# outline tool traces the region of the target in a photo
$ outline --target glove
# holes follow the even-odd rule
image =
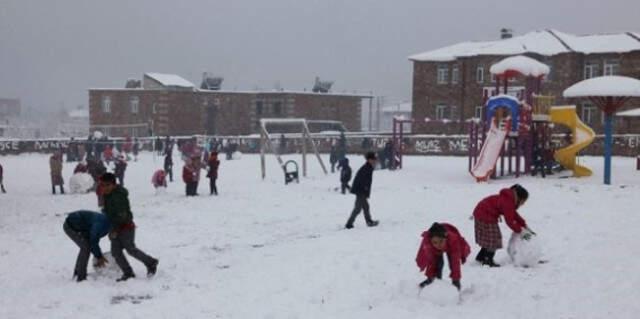
[[[433,282],[434,280],[434,278],[427,278],[427,279],[420,283],[419,286],[421,288],[423,288],[427,286]]]
[[[531,239],[533,235],[528,229],[526,229],[521,232],[521,238],[527,241]]]
[[[452,280],[452,285],[453,285],[459,290],[461,290],[461,284],[459,280]]]

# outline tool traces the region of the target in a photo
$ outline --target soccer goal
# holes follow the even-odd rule
[[[279,150],[275,148],[271,135],[284,132],[295,138],[300,138],[301,142],[302,164],[302,171],[303,177],[307,177],[307,147],[310,145],[325,175],[328,173],[324,163],[318,151],[317,146],[311,137],[306,119],[260,119],[260,145],[261,167],[262,179],[266,178],[266,153],[269,151],[274,154],[280,166],[285,174],[287,173],[286,167]],[[275,127],[282,132],[273,132],[273,128],[270,132],[270,127]]]

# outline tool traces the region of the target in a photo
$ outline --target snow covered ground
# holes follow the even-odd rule
[[[466,170],[466,158],[438,157],[407,157],[404,171],[375,171],[371,203],[373,216],[382,222],[378,228],[366,228],[360,215],[354,230],[342,230],[355,198],[334,192],[338,175],[323,176],[310,156],[310,177],[287,187],[273,157],[268,157],[268,180],[259,180],[259,156],[247,155],[236,161],[221,161],[218,197],[209,197],[207,181],[200,183],[200,197],[186,199],[182,182],[171,183],[166,194],[156,195],[150,183],[152,173],[161,167],[161,160],[145,153],[139,162],[130,162],[125,180],[138,228],[136,242],[140,248],[161,260],[157,276],[151,279],[144,278],[144,266],[129,258],[139,278],[123,283],[115,283],[116,272],[98,275],[90,268],[88,281],[79,284],[71,280],[77,249],[61,230],[65,212],[85,208],[96,209],[95,194],[51,196],[46,155],[0,156],[5,169],[5,185],[9,193],[0,195],[0,318],[414,318],[638,318],[640,277],[640,248],[638,202],[640,172],[635,171],[635,159],[613,158],[613,186],[602,185],[602,158],[583,157],[582,163],[594,169],[594,177],[581,179],[537,178],[506,179],[477,185]],[[473,243],[473,222],[468,219],[477,200],[517,181],[530,190],[530,199],[520,212],[538,234],[538,240],[549,263],[532,268],[518,268],[509,263],[505,250],[499,251],[496,260],[504,265],[497,269],[482,268],[472,260],[478,248]],[[447,221],[457,225],[472,247],[471,259],[463,268],[463,299],[460,304],[447,279],[418,296],[417,284],[424,279],[413,262],[422,231],[434,221]],[[363,163],[361,157],[350,157],[354,171]],[[67,182],[74,165],[65,164],[64,175]],[[510,233],[502,223],[505,246]],[[102,239],[101,247],[108,252],[108,240]],[[174,169],[179,177],[180,163]]]

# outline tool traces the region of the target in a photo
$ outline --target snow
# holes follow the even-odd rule
[[[89,118],[89,110],[87,109],[75,109],[68,112],[68,115],[70,118],[87,119]]]
[[[194,86],[194,84],[181,77],[177,75],[172,74],[152,73],[145,73],[145,75],[157,81],[164,86],[185,87],[189,88]]]
[[[564,53],[575,52],[588,54],[595,53],[615,52],[620,53],[640,50],[640,42],[626,33],[578,36],[553,30],[538,30],[510,38],[491,41],[465,42],[410,56],[408,60],[417,61],[448,62],[459,58],[483,55],[503,55],[508,56],[529,53],[550,56]],[[568,45],[568,49],[562,42]]]
[[[564,98],[574,98],[594,96],[633,97],[640,97],[640,80],[623,76],[602,76],[581,81],[569,87],[563,93]]]
[[[384,113],[408,112],[409,114],[412,110],[412,103],[410,102],[402,102],[404,103],[400,103],[392,105],[388,105],[381,108],[381,111]]]
[[[612,161],[615,186],[601,185],[602,157],[582,157],[581,163],[594,169],[593,178],[535,178],[505,179],[477,185],[467,171],[467,157],[404,157],[404,170],[374,172],[371,202],[372,215],[382,223],[377,228],[366,228],[360,215],[354,230],[342,230],[355,198],[335,192],[339,174],[324,176],[316,162],[309,162],[309,178],[302,178],[299,184],[284,185],[281,170],[273,156],[267,157],[267,180],[260,180],[260,156],[246,154],[239,160],[221,162],[218,183],[220,197],[206,196],[207,181],[201,181],[198,198],[185,198],[182,182],[171,182],[165,194],[156,195],[148,180],[153,172],[162,167],[162,158],[141,152],[138,162],[129,162],[125,179],[137,225],[136,242],[139,248],[160,259],[158,274],[152,279],[144,278],[144,266],[129,257],[138,277],[125,283],[116,283],[114,270],[98,276],[90,266],[88,281],[79,284],[70,280],[77,249],[61,230],[65,212],[83,208],[96,209],[96,194],[50,195],[48,156],[37,154],[0,157],[5,170],[4,183],[9,193],[0,195],[0,313],[0,318],[304,318],[612,318],[637,319],[640,278],[634,274],[640,266],[637,226],[640,222],[637,206],[640,176],[635,170],[635,158],[616,158]],[[548,263],[531,268],[514,267],[504,249],[497,252],[496,261],[504,265],[498,269],[481,267],[473,259],[478,250],[473,238],[473,222],[468,218],[478,200],[516,182],[525,186],[532,194],[520,212],[534,231]],[[418,295],[417,284],[425,279],[414,263],[422,232],[434,221],[448,221],[456,225],[472,246],[472,254],[463,268],[461,303],[452,301],[448,267],[443,272],[444,278]],[[349,157],[355,171],[363,162],[362,156]],[[64,163],[64,178],[70,178],[74,165]],[[178,177],[182,167],[176,153],[174,172]],[[501,222],[505,241],[511,231]],[[104,252],[109,250],[108,239],[100,241]],[[301,160],[299,155],[286,155],[285,159]]]
[[[539,244],[537,237],[533,236],[528,240],[523,239],[520,234],[512,233],[507,249],[507,252],[514,266],[525,267],[533,267],[538,266],[540,261],[544,261],[542,258],[542,248]]]
[[[74,194],[78,194],[87,193],[94,185],[94,181],[90,174],[84,173],[77,173],[71,176],[69,180],[69,184],[70,192]]]
[[[491,74],[503,74],[508,71],[516,71],[525,76],[530,76],[537,77],[549,74],[550,68],[546,65],[534,59],[524,56],[512,56],[504,59],[497,63],[492,65],[490,69]]]
[[[616,116],[627,117],[640,117],[640,108],[635,108],[629,110],[623,111],[616,113]]]

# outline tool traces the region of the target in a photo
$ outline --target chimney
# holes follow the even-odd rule
[[[500,38],[503,39],[508,39],[513,37],[513,30],[511,29],[506,28],[502,28],[500,31]]]

